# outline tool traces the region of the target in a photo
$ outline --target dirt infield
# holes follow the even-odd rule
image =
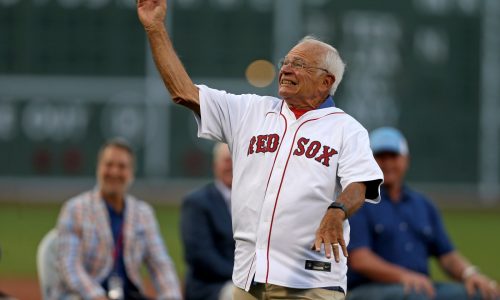
[[[41,295],[40,288],[37,279],[29,278],[14,278],[16,279],[8,278],[0,278],[0,291],[13,297],[18,300],[42,300]],[[155,295],[155,293],[151,283],[149,281],[145,280],[146,289],[147,295]]]
[[[41,300],[41,295],[39,285],[37,280],[32,278],[20,278],[12,279],[0,278],[0,291],[13,297],[19,300]]]

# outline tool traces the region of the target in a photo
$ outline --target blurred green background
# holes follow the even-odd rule
[[[36,278],[36,252],[37,246],[44,234],[54,227],[60,207],[59,205],[34,204],[8,204],[2,203],[0,207],[0,242],[2,246],[3,256],[0,262],[0,277],[21,277]],[[498,254],[500,247],[500,235],[498,231],[500,227],[500,208],[485,210],[466,210],[447,208],[443,210],[445,224],[454,243],[463,255],[479,267],[482,272],[500,281],[500,258]],[[179,207],[174,205],[155,205],[155,209],[162,233],[181,279],[185,275],[185,269],[179,232]],[[439,280],[446,280],[446,276],[437,268],[435,262],[432,262],[432,276]]]
[[[306,0],[169,0],[167,23],[175,48],[193,81],[233,93],[252,93],[277,96],[276,74],[271,74],[269,86],[254,86],[246,71],[253,61],[265,60],[275,65],[305,35],[314,35],[337,47],[347,66],[345,76],[335,96],[336,104],[357,119],[369,130],[382,126],[397,126],[407,135],[414,162],[408,178],[416,182],[466,186],[473,190],[478,187],[481,196],[498,197],[500,172],[500,124],[497,120],[500,113],[500,36],[500,5],[498,0],[415,0],[411,1],[381,0],[375,1]],[[137,177],[148,179],[197,178],[210,176],[210,144],[196,139],[196,126],[188,110],[170,105],[169,97],[152,63],[144,33],[136,14],[133,0],[0,0],[0,177],[82,178],[92,176],[95,163],[95,153],[100,144],[109,137],[120,136],[127,139],[136,148],[139,162]]]

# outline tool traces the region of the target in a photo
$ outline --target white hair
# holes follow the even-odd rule
[[[345,64],[342,60],[337,50],[332,46],[324,42],[313,36],[309,35],[301,39],[298,43],[299,44],[303,43],[308,42],[316,43],[322,46],[326,49],[325,55],[323,58],[323,67],[331,73],[335,77],[335,81],[330,90],[329,94],[333,96],[338,86],[342,80],[345,68]]]

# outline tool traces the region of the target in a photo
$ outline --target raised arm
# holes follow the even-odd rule
[[[154,60],[161,77],[172,98],[175,103],[188,107],[199,115],[200,109],[198,89],[193,83],[175,52],[167,31],[164,24],[167,6],[166,0],[138,0],[137,5],[138,16],[147,34]]]

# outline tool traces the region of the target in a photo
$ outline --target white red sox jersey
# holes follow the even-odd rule
[[[315,237],[315,233],[328,207],[349,183],[382,180],[383,176],[371,152],[367,132],[358,122],[338,108],[333,107],[309,111],[297,119],[284,101],[275,97],[251,95],[235,95],[203,86],[199,86],[201,118],[197,116],[198,136],[227,143],[232,154],[233,164],[233,178],[231,200],[234,237],[236,244],[233,278],[235,285],[248,291],[252,281],[294,288],[310,288],[340,286],[346,291],[346,259],[342,254],[339,263],[325,257],[324,249],[319,253],[311,250]],[[379,186],[375,184],[371,190],[367,190],[368,201],[379,202]],[[347,220],[343,224],[345,241],[349,242],[349,224]]]

